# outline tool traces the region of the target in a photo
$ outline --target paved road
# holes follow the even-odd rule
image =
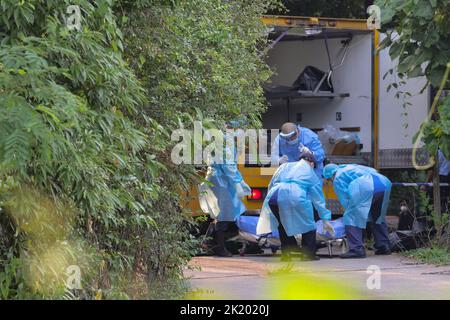
[[[327,298],[338,299],[450,299],[450,266],[440,267],[417,263],[395,254],[388,256],[369,256],[365,259],[342,260],[336,257],[332,258],[323,258],[319,261],[308,262],[294,261],[292,263],[280,262],[279,257],[268,255],[250,255],[243,257],[235,256],[231,258],[203,257],[195,257],[189,265],[195,269],[185,271],[186,276],[190,277],[190,283],[192,290],[190,298],[215,299],[305,299]],[[373,271],[369,274],[367,269],[370,265]],[[380,277],[376,278],[378,266]]]

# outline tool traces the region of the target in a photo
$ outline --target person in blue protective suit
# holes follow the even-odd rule
[[[440,183],[450,183],[450,162],[445,156],[441,149],[438,151],[439,163],[439,177]],[[440,188],[441,200],[441,208],[443,212],[448,212],[450,208],[450,187],[448,186],[444,186]]]
[[[302,152],[309,152],[313,154],[315,159],[315,171],[320,180],[322,179],[323,161],[325,157],[325,153],[322,145],[316,133],[309,129],[296,125],[293,123],[287,122],[282,125],[280,134],[275,139],[272,146],[271,157],[272,165],[280,165],[284,163],[298,161],[299,157]]]
[[[389,179],[379,173],[374,169],[369,167],[358,165],[343,165],[329,164],[324,167],[323,173],[324,179],[329,179],[333,181],[334,190],[337,195],[340,202],[345,210],[343,220],[344,220],[345,230],[349,246],[349,251],[345,254],[341,255],[341,258],[364,258],[366,255],[363,240],[363,231],[370,220],[374,223],[373,232],[375,243],[375,255],[391,254],[387,228],[385,220],[389,199],[392,184]]]
[[[442,181],[443,180],[448,180],[448,178],[450,175],[450,161],[448,160],[447,159],[442,151],[443,150],[438,150],[439,164],[439,175]]]
[[[438,153],[438,158],[439,170],[438,169],[439,176],[439,183],[450,183],[450,161],[446,159],[444,153],[439,148]],[[450,187],[446,186],[441,186],[440,188],[441,208],[442,212],[447,212],[450,208]],[[427,191],[429,199],[433,199],[433,188],[431,187],[429,188],[423,187],[420,189]],[[430,170],[428,174],[427,181],[432,183],[433,179],[433,170]]]
[[[302,234],[302,246],[301,255],[304,260],[314,260],[318,259],[315,254],[316,250],[316,227],[313,210],[313,204],[320,216],[324,221],[324,228],[333,234],[334,230],[328,221],[331,219],[331,212],[326,208],[321,181],[314,172],[315,158],[311,153],[305,152],[300,155],[296,162],[284,163],[278,168],[269,185],[269,189],[263,205],[257,227],[257,234],[267,234],[278,228],[280,236],[282,255],[282,260],[290,260],[293,252],[298,251],[298,247],[295,235]]]
[[[244,181],[242,176],[237,167],[236,154],[236,150],[232,151],[225,148],[224,162],[218,163],[213,161],[209,164],[206,177],[207,183],[203,183],[199,186],[200,198],[200,205],[202,210],[210,215],[214,220],[214,231],[216,246],[214,252],[217,256],[227,257],[233,256],[225,247],[225,233],[241,214],[245,212],[246,208],[241,199],[245,196],[251,194],[251,189]],[[229,152],[233,152],[234,156],[232,161],[227,163],[226,159]],[[226,126],[229,128],[230,124]]]

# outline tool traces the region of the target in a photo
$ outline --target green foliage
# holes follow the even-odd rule
[[[177,286],[176,281],[161,283],[153,275],[171,274],[173,279],[180,278],[182,262],[189,259],[188,253],[193,251],[195,244],[188,231],[195,227],[181,215],[173,216],[173,212],[179,212],[183,204],[173,200],[179,198],[179,189],[173,189],[174,184],[187,191],[199,178],[194,166],[174,166],[169,158],[170,152],[169,132],[180,127],[192,128],[193,120],[201,120],[205,126],[223,127],[225,121],[238,117],[245,119],[249,125],[260,126],[260,113],[265,110],[266,104],[261,86],[270,76],[270,70],[260,57],[260,48],[265,47],[265,28],[260,19],[261,15],[276,5],[276,1],[259,0],[255,1],[196,0],[157,3],[143,0],[131,4],[125,1],[116,3],[116,12],[127,12],[121,18],[123,33],[127,35],[124,40],[125,55],[128,63],[135,69],[140,80],[148,93],[149,100],[142,112],[158,122],[163,130],[159,133],[165,140],[160,141],[158,159],[166,169],[160,182],[162,194],[154,202],[154,217],[158,225],[163,226],[148,233],[153,250],[144,250],[141,255],[152,268],[153,292],[160,292],[160,298],[177,292],[181,295],[186,288],[184,284]]]
[[[438,106],[438,111],[440,118],[437,120],[431,121],[424,126],[424,142],[429,146],[430,150],[434,151],[440,148],[449,160],[450,158],[450,98],[448,97]]]
[[[434,1],[424,0],[405,0],[390,1],[380,0],[375,3],[381,7],[381,12],[382,26],[386,28],[388,36],[382,43],[382,47],[390,47],[389,52],[392,59],[398,58],[399,62],[397,71],[409,77],[415,77],[424,74],[435,87],[439,86],[441,80],[448,61],[450,61],[450,1],[446,0],[438,0]],[[421,69],[425,63],[425,69]],[[394,36],[396,32],[399,36]]]
[[[367,17],[366,10],[372,1],[358,0],[338,0],[334,1],[320,0],[284,0],[283,3],[287,10],[284,14],[296,16],[330,17],[339,18],[356,18],[363,19]],[[280,12],[272,12],[278,14]]]
[[[73,263],[82,267],[84,280],[89,280],[90,264],[109,256],[120,257],[107,271],[114,273],[130,269],[134,256],[134,245],[143,238],[128,240],[120,234],[133,234],[136,228],[142,227],[143,222],[132,223],[137,215],[147,214],[150,220],[147,189],[156,188],[156,182],[143,168],[156,166],[151,159],[151,145],[140,124],[135,121],[139,106],[145,102],[144,90],[111,43],[120,41],[120,30],[115,26],[113,13],[108,1],[97,1],[95,6],[86,1],[78,1],[86,13],[82,22],[82,32],[69,32],[61,18],[70,1],[32,1],[26,2],[2,1],[3,12],[0,28],[4,36],[0,50],[0,181],[12,180],[14,187],[5,188],[0,196],[3,203],[2,220],[5,232],[5,249],[13,245],[13,259],[21,258],[23,276],[9,298],[19,297],[21,293],[14,295],[19,285],[25,292],[43,297],[61,297],[65,291],[65,269]],[[83,295],[88,298],[94,291],[88,286]],[[86,244],[85,237],[95,239]],[[89,256],[92,251],[97,259]],[[103,282],[94,285],[104,287]],[[89,229],[84,228],[89,220]]]
[[[198,114],[218,125],[238,115],[258,125],[260,113],[265,107],[260,84],[270,76],[269,69],[258,56],[264,37],[260,15],[273,6],[273,1],[234,2],[213,0],[166,1],[54,0],[0,0],[2,11],[0,20],[0,182],[0,294],[3,299],[42,298],[87,299],[170,298],[182,297],[187,288],[181,272],[194,253],[198,243],[190,235],[193,223],[188,211],[183,209],[184,195],[199,179],[194,167],[176,166],[170,161],[170,131],[182,124],[188,127]],[[66,10],[68,5],[79,5],[82,13],[80,31],[69,31],[65,24]],[[82,273],[81,289],[67,290],[67,266],[78,265]]]
[[[438,265],[450,265],[450,252],[448,249],[440,247],[427,247],[425,248],[421,248],[409,251],[402,253],[407,257],[412,258],[424,263],[428,263]]]
[[[253,1],[192,0],[179,2],[176,6],[157,6],[145,5],[143,0],[127,17],[123,32],[127,35],[125,48],[130,64],[137,69],[140,77],[151,96],[147,111],[161,123],[172,121],[174,125],[179,126],[175,114],[182,118],[184,114],[195,115],[196,110],[201,110],[203,117],[217,120],[226,120],[239,116],[247,118],[251,124],[258,125],[260,114],[267,108],[261,85],[269,78],[271,72],[259,56],[259,47],[265,44],[264,34],[265,28],[259,18],[272,6],[272,1],[261,0]]]
[[[387,36],[380,45],[381,49],[389,47],[389,53],[392,59],[398,59],[399,63],[396,71],[402,79],[406,77],[412,78],[424,75],[432,86],[439,87],[450,59],[450,0],[437,0],[433,1],[427,0],[379,0],[374,3],[380,6],[383,31],[387,32]],[[449,112],[450,97],[446,97],[439,108],[440,119],[426,123],[424,127],[424,141],[431,154],[436,154],[437,148],[441,148],[446,156],[450,158],[450,142],[448,131],[450,127]],[[448,87],[449,83],[448,78],[444,84]]]

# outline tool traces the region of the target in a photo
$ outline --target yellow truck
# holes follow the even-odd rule
[[[408,100],[408,104],[413,112],[405,112],[405,101],[397,98],[395,90],[387,91],[388,86],[397,81],[395,71],[389,71],[396,67],[396,62],[391,60],[387,50],[377,50],[380,41],[385,36],[378,31],[370,29],[366,20],[284,16],[266,16],[262,18],[268,33],[268,46],[265,58],[268,64],[274,70],[274,75],[265,90],[270,107],[262,117],[263,129],[278,129],[285,122],[293,122],[310,129],[320,134],[326,126],[344,132],[349,132],[357,135],[359,140],[357,147],[350,152],[336,152],[332,145],[325,148],[327,160],[337,163],[358,163],[372,166],[378,169],[387,169],[411,168],[412,138],[427,114],[430,101],[430,90],[419,91],[427,84],[423,77],[405,81],[401,90],[411,92],[412,96]],[[252,194],[244,199],[248,212],[258,214],[267,191],[267,187],[276,168],[268,165],[259,165],[247,160],[238,167],[245,180],[252,189]],[[302,71],[310,66],[323,71],[324,76],[316,87],[305,90],[292,90],[292,85]],[[340,214],[342,210],[330,185],[325,184],[324,188],[327,204],[334,214]],[[333,89],[322,91],[322,85],[326,81]],[[191,203],[191,208],[197,211],[198,203]],[[422,155],[422,160],[426,162],[426,157]]]
[[[285,121],[294,122],[320,133],[327,124],[342,131],[358,134],[361,149],[351,155],[337,154],[331,149],[326,149],[328,160],[337,163],[358,163],[372,166],[379,169],[388,169],[411,168],[412,138],[427,114],[430,97],[429,89],[420,94],[420,90],[427,82],[422,78],[405,81],[404,90],[413,93],[409,101],[413,111],[409,115],[404,109],[405,101],[395,98],[396,91],[387,92],[387,87],[395,81],[395,71],[389,72],[397,64],[389,58],[388,49],[380,52],[376,49],[384,35],[378,31],[369,28],[366,20],[283,16],[266,16],[262,18],[269,31],[268,51],[266,57],[268,65],[276,72],[265,92],[270,106],[262,118],[264,128],[279,128]],[[270,180],[276,168],[245,164],[240,164],[239,168],[245,180],[252,189],[252,195],[244,199],[248,210],[257,213],[260,209]],[[301,71],[308,66],[313,66],[323,71],[333,86],[333,92],[320,91],[318,87],[313,90],[292,92],[289,88]],[[324,192],[329,206],[335,214],[340,214],[342,210],[330,185],[324,184]]]

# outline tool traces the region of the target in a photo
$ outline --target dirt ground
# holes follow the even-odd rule
[[[189,298],[196,299],[312,299],[444,299],[450,299],[450,266],[441,267],[418,263],[396,254],[388,256],[375,256],[369,253],[368,257],[364,259],[354,259],[344,260],[337,257],[322,257],[320,261],[306,262],[293,260],[291,263],[281,262],[280,257],[267,254],[260,255],[236,256],[229,258],[207,257],[195,257],[190,264],[191,268],[185,271],[191,287]]]

